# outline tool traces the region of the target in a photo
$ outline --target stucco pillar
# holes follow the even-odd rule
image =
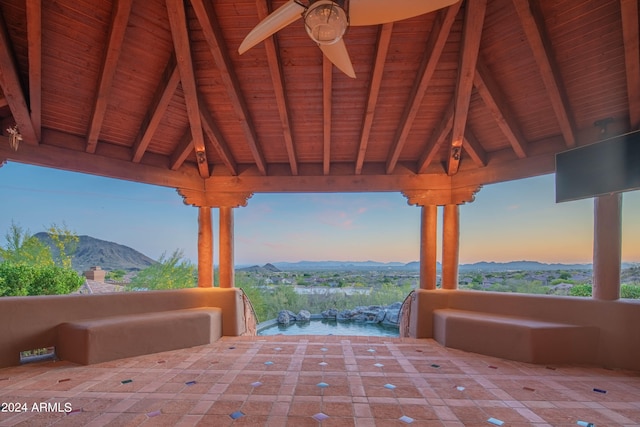
[[[616,300],[620,298],[621,245],[621,215],[622,197],[620,193],[596,197],[594,201],[594,233],[593,256],[593,298],[600,300]]]
[[[219,254],[219,264],[220,282],[219,286],[222,288],[229,288],[234,287],[234,233],[233,208],[224,206],[219,208],[220,216],[220,224],[219,237],[220,241]]]
[[[213,237],[211,207],[198,207],[198,287],[213,287]]]
[[[420,250],[420,289],[436,289],[437,246],[437,205],[426,205],[421,207],[421,227]]]
[[[443,224],[442,255],[442,289],[458,289],[458,271],[459,249],[459,208],[457,204],[448,204],[444,206]]]

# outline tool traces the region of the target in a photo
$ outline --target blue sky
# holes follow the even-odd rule
[[[9,162],[0,169],[0,245],[5,246],[4,236],[12,220],[32,233],[43,231],[51,224],[66,225],[80,235],[86,235],[127,245],[155,259],[165,252],[182,249],[186,257],[195,262],[197,257],[197,209],[183,204],[182,199],[173,189],[25,165]],[[235,216],[235,264],[263,264],[268,262],[310,260],[393,261],[409,262],[419,259],[420,208],[408,206],[405,198],[399,193],[313,194],[255,194],[246,207],[237,209]],[[547,262],[591,262],[593,227],[593,199],[555,204],[554,175],[540,177],[486,186],[477,194],[475,202],[461,206],[461,235],[460,262],[527,260]],[[640,263],[640,191],[623,194],[623,260]],[[214,225],[219,220],[214,209]]]

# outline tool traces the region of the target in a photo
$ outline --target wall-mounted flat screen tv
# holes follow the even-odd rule
[[[599,142],[556,154],[556,202],[561,202],[586,198],[618,192],[640,189],[640,130],[604,140]]]

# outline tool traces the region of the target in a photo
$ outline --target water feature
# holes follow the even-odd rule
[[[384,326],[379,324],[373,323],[349,321],[341,321],[322,319],[312,319],[311,321],[305,322],[295,322],[288,325],[281,325],[274,321],[264,323],[258,326],[258,336],[277,335],[338,335],[342,336],[346,335],[359,336],[376,336],[399,337],[399,332],[397,327]]]

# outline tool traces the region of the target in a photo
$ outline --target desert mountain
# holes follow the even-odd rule
[[[104,270],[114,270],[119,269],[127,271],[136,271],[144,269],[157,262],[145,255],[127,246],[83,235],[79,237],[79,243],[72,259],[73,268],[77,271],[84,271],[93,266],[99,266]],[[44,243],[50,247],[54,257],[56,257],[58,252],[47,233],[41,232],[34,235]]]

